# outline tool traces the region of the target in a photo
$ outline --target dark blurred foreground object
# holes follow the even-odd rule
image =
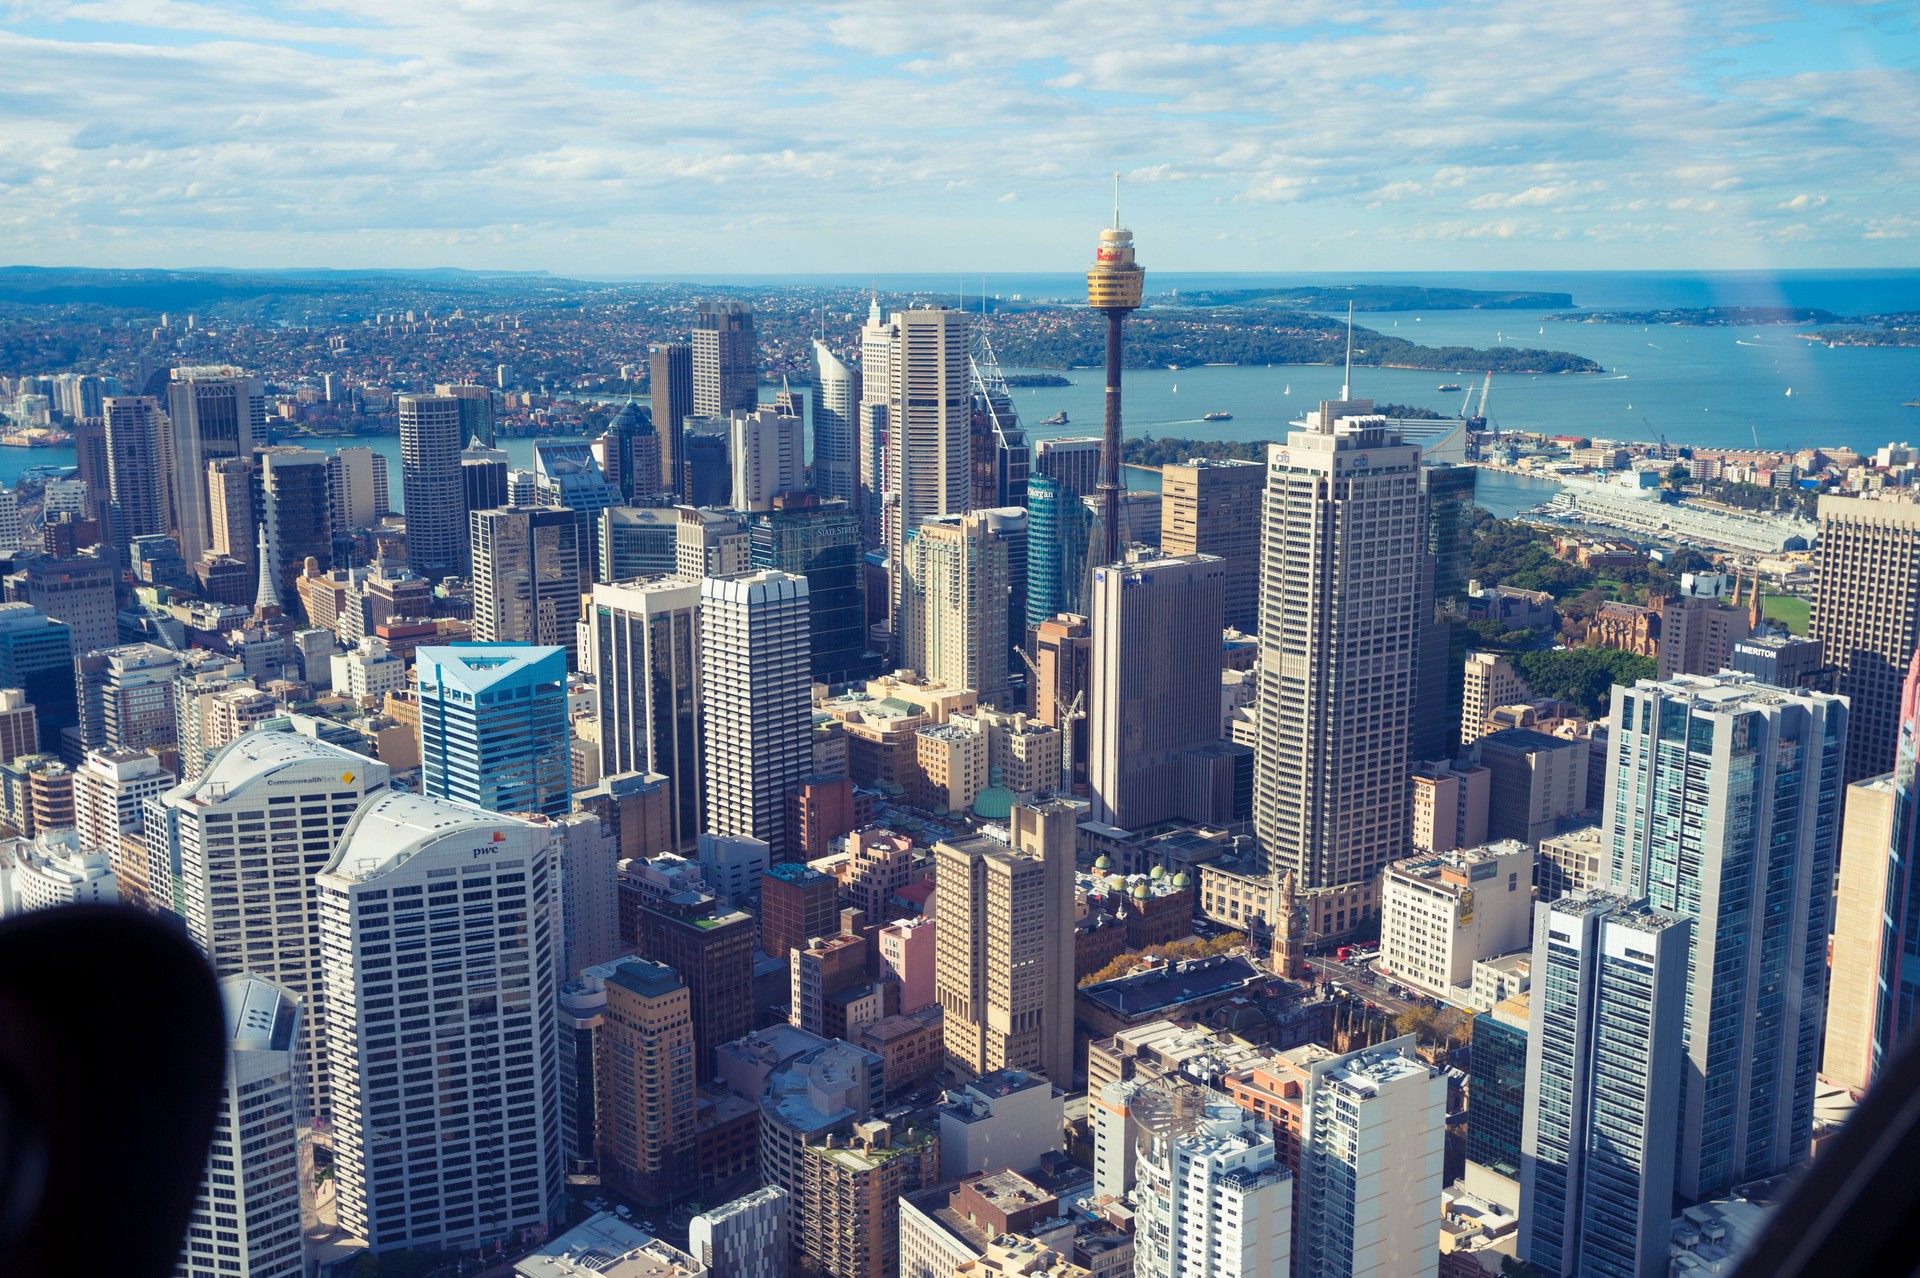
[[[1795,1192],[1770,1218],[1735,1272],[1735,1278],[1893,1278],[1920,1273],[1920,1177],[1914,1173],[1920,1166],[1920,1036],[1912,1036],[1873,1083],[1839,1132],[1827,1142]]]
[[[182,929],[127,907],[74,904],[0,920],[0,1276],[34,1278],[96,1273],[131,1278],[161,1278],[173,1271],[203,1169],[225,1064],[220,1001],[214,975]]]

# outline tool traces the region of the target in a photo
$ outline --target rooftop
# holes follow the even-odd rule
[[[464,835],[471,838],[488,831],[494,844],[507,841],[509,828],[532,829],[525,821],[443,799],[388,790],[364,801],[347,826],[324,873],[363,882],[398,868],[418,853],[443,840]]]
[[[688,1255],[608,1213],[600,1213],[532,1252],[514,1265],[514,1274],[522,1278],[697,1278],[708,1270]]]
[[[242,735],[215,755],[198,780],[168,791],[167,798],[176,805],[189,802],[202,806],[231,800],[258,784],[273,789],[302,783],[376,786],[386,782],[388,767],[365,756],[301,733],[256,730]]]
[[[1241,955],[1229,955],[1183,962],[1085,987],[1078,994],[1108,1011],[1131,1017],[1174,1007],[1203,998],[1244,989],[1263,983],[1266,977]]]

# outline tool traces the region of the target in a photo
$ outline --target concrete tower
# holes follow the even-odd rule
[[[1121,378],[1124,318],[1141,305],[1145,274],[1135,261],[1132,232],[1121,228],[1118,207],[1118,178],[1115,174],[1114,226],[1102,231],[1094,265],[1087,272],[1089,307],[1104,312],[1107,319],[1105,412],[1100,474],[1096,487],[1100,503],[1099,541],[1090,557],[1090,567],[1104,564],[1118,557],[1121,542],[1119,516],[1121,429]]]

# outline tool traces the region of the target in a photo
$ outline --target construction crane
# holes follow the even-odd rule
[[[1478,413],[1466,416],[1468,430],[1483,431],[1487,428],[1486,406],[1490,388],[1492,374],[1490,370],[1486,375],[1481,392],[1481,397]],[[1467,401],[1471,402],[1473,392],[1469,388]]]
[[[1086,719],[1083,689],[1076,693],[1070,704],[1055,698],[1054,705],[1059,716],[1058,730],[1061,737],[1062,774],[1060,796],[1072,796],[1074,775],[1073,724],[1077,721]],[[1027,669],[1032,681],[1031,685],[1037,697],[1041,679],[1037,664],[1021,646],[1013,649]]]

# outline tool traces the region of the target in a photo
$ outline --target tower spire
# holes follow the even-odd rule
[[[1350,299],[1347,326],[1345,369],[1341,398],[1344,401],[1350,398],[1351,384],[1353,317],[1353,304]]]
[[[1113,174],[1114,190],[1114,199],[1113,228],[1117,230],[1121,228],[1119,209],[1119,192],[1121,175],[1118,170]]]
[[[258,525],[257,552],[259,571],[255,609],[256,614],[264,616],[278,613],[282,607],[274,581],[274,568],[263,523]]]

